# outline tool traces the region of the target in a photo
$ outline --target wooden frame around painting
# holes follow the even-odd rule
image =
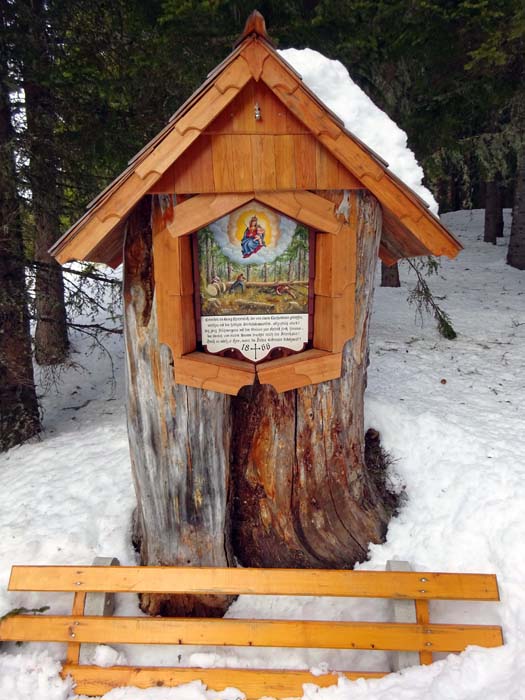
[[[356,272],[356,205],[349,206],[350,219],[335,219],[330,212],[330,202],[339,201],[343,193],[332,192],[325,198],[320,195],[290,193],[262,194],[266,204],[290,215],[297,210],[296,220],[308,227],[315,242],[311,245],[313,284],[313,313],[310,317],[309,344],[303,351],[274,359],[270,356],[257,363],[234,357],[204,353],[197,337],[198,324],[196,315],[195,282],[199,275],[194,269],[193,234],[216,219],[209,218],[209,209],[193,206],[198,197],[179,204],[170,196],[162,196],[154,200],[152,220],[156,300],[159,342],[167,344],[172,350],[175,383],[236,395],[242,386],[252,385],[257,376],[261,384],[271,384],[279,392],[337,378],[341,373],[342,351],[345,342],[354,336]],[[221,217],[237,208],[229,206],[231,195],[216,195],[210,203]],[[193,216],[175,216],[175,209],[180,206],[187,211],[188,202]],[[255,198],[244,197],[244,204]],[[300,208],[296,207],[301,197]],[[327,228],[323,231],[323,220]]]

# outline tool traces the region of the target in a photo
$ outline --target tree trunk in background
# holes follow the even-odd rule
[[[40,431],[39,413],[34,383],[25,279],[24,255],[16,187],[16,177],[13,158],[11,114],[8,88],[6,82],[8,76],[6,48],[3,39],[6,19],[5,14],[6,0],[0,0],[0,452],[24,441]]]
[[[486,183],[485,215],[484,224],[484,241],[492,243],[496,245],[497,238],[503,236],[503,218],[502,201],[499,183],[494,180]]]
[[[391,266],[387,266],[384,262],[381,262],[381,287],[400,287],[399,269],[397,263]]]
[[[135,517],[134,536],[142,564],[157,565],[228,566],[231,562],[227,501],[229,472],[228,461],[231,434],[229,396],[174,384],[172,355],[169,347],[158,343],[151,243],[150,201],[147,197],[129,219],[125,245],[124,290],[125,308],[125,334],[127,349],[127,395],[128,427],[133,474],[138,504]],[[222,616],[231,600],[223,596],[177,596],[143,595],[141,608],[152,615]]]
[[[521,270],[525,270],[525,153],[522,153],[518,169],[512,218],[511,231],[507,256],[507,263],[512,266]]]
[[[236,557],[243,566],[280,567],[348,568],[365,559],[369,543],[382,541],[389,520],[382,501],[366,471],[364,459],[364,433],[363,404],[368,358],[368,332],[375,268],[381,231],[381,212],[377,201],[367,194],[353,191],[350,205],[358,207],[358,275],[356,293],[356,331],[354,339],[346,343],[343,354],[343,372],[340,379],[279,394],[271,387],[257,385],[243,390],[233,401],[233,436],[231,464],[233,545]]]
[[[67,321],[64,299],[64,288],[61,267],[49,254],[48,250],[60,235],[59,210],[59,193],[57,183],[57,158],[54,134],[56,119],[51,91],[45,84],[50,72],[51,61],[48,44],[46,26],[46,9],[42,0],[31,0],[26,4],[32,13],[28,20],[28,50],[24,64],[24,84],[27,127],[27,151],[29,159],[29,180],[32,196],[32,209],[34,221],[34,258],[36,263],[35,290],[36,323],[35,336],[35,360],[42,365],[52,365],[64,361],[68,353]]]

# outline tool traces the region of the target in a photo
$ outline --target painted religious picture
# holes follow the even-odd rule
[[[217,353],[227,349],[236,349],[245,357],[255,362],[262,360],[276,347],[297,351],[303,350],[308,342],[309,308],[310,254],[309,232],[304,226],[256,202],[252,202],[198,231],[198,270],[200,286],[200,303],[202,343],[209,352]]]

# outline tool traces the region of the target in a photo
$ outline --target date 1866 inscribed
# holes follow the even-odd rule
[[[309,232],[306,228],[294,221],[256,202],[252,202],[198,231],[198,270],[200,286],[200,302],[202,343],[209,352],[216,353],[228,349],[238,350],[247,359],[257,362],[263,359],[276,347],[297,351],[303,350],[308,341],[310,258]]]

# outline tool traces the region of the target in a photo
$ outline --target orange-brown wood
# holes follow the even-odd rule
[[[234,132],[273,136],[286,133],[294,136],[295,184],[291,172],[277,184],[278,165],[290,150],[287,143],[283,152],[275,153],[263,170],[255,163],[260,156],[271,152],[271,142],[257,142],[252,156],[251,173],[265,177],[264,186],[268,188],[283,187],[311,189],[323,187],[348,189],[365,186],[378,198],[385,210],[385,228],[396,239],[400,233],[390,222],[395,221],[410,233],[417,245],[406,246],[407,240],[400,241],[398,247],[403,256],[433,254],[455,256],[462,246],[427,210],[421,200],[385,168],[384,162],[344,130],[341,122],[323,106],[301,81],[299,76],[262,40],[247,37],[244,45],[213,74],[205,88],[189,101],[181,116],[159,134],[137,157],[130,168],[96,200],[92,209],[53,249],[53,253],[61,263],[73,258],[114,261],[122,238],[122,228],[115,235],[115,241],[107,248],[100,243],[107,237],[112,237],[115,229],[145,193],[173,187],[173,191],[206,192],[211,188],[209,160],[213,155],[203,142],[199,157],[180,162],[182,167],[165,175],[167,169],[187,152],[216,119],[218,128]],[[232,187],[231,172],[236,173],[235,160],[230,163],[228,159],[218,177],[222,187]],[[239,101],[239,110],[226,111],[247,85],[251,86]],[[233,187],[250,187],[241,170],[239,184],[234,178]],[[255,102],[261,109],[261,120],[255,120]],[[217,146],[231,154],[230,142]],[[242,153],[243,164],[246,160],[245,149]],[[330,158],[338,160],[337,169]]]
[[[271,135],[251,135],[253,181],[255,190],[276,190],[275,156],[274,145],[274,137]]]
[[[429,604],[428,600],[415,600],[416,620],[417,624],[426,625],[430,624]],[[433,659],[432,652],[427,650],[418,652],[421,665],[428,665],[432,663]]]
[[[235,169],[237,162],[237,158],[235,154],[231,135],[214,135],[212,138],[212,149],[213,173],[215,190],[221,192],[236,192],[235,179]]]
[[[196,348],[196,333],[194,309],[194,299],[193,294],[187,295],[170,295],[165,293],[162,287],[159,291],[157,306],[159,342],[164,343],[170,346],[174,358],[180,358],[188,353],[192,353]]]
[[[214,192],[214,180],[211,137],[203,135],[196,140],[164,174],[150,190],[150,193],[177,193]]]
[[[309,134],[308,130],[283,104],[264,83],[257,83],[251,81],[216,119],[209,124],[205,133],[210,134],[265,134],[269,135],[286,134]],[[259,108],[259,119],[256,119],[255,108],[257,104]]]
[[[192,256],[190,236],[173,238],[166,227],[173,222],[176,208],[172,196],[164,200],[165,207],[162,211],[158,199],[154,198],[152,220],[153,257],[156,283],[155,288],[158,334],[159,342],[169,345],[175,358],[194,351],[196,347],[196,335],[193,290]]]
[[[177,205],[174,209],[173,218],[165,223],[171,236],[175,237],[184,236],[201,228],[241,206],[254,199],[306,225],[321,231],[332,234],[338,234],[344,230],[345,223],[335,213],[335,205],[330,201],[311,192],[301,192],[287,191],[281,192],[254,191],[236,194],[196,195]]]
[[[255,189],[274,190],[317,189],[360,189],[364,186],[337,162],[324,147],[316,143],[311,135],[283,134],[214,133],[200,137],[159,180],[149,189],[149,193],[220,193],[243,192]]]
[[[316,241],[316,270],[314,291],[317,296],[338,297],[342,296],[349,284],[356,283],[356,238],[355,213],[351,212],[351,221],[342,225],[340,233],[336,236],[332,236],[324,234],[318,234]]]
[[[296,170],[295,153],[294,136],[290,134],[285,135],[276,135],[274,138],[274,143],[276,190],[292,190],[296,189]]]
[[[259,36],[267,42],[271,43],[270,37],[268,36],[264,18],[260,12],[256,10],[254,10],[247,19],[244,29],[236,44],[237,45],[242,42],[252,34]]]
[[[62,677],[71,676],[76,684],[75,690],[77,694],[92,696],[101,696],[115,687],[134,686],[139,688],[160,687],[172,687],[185,683],[200,680],[210,689],[220,691],[226,688],[239,688],[245,695],[248,700],[256,700],[263,696],[279,698],[289,698],[303,696],[303,683],[312,683],[321,687],[328,687],[337,683],[340,675],[352,680],[360,678],[380,678],[387,674],[379,672],[341,672],[315,676],[306,671],[208,668],[156,668],[116,667],[102,668],[98,666],[83,666],[65,665],[62,671]]]
[[[1,639],[8,641],[40,641],[69,642],[73,639],[81,643],[131,644],[164,644],[274,647],[277,641],[280,647],[347,649],[369,649],[395,651],[407,651],[460,652],[472,644],[485,647],[494,647],[503,644],[501,628],[494,626],[437,624],[423,625],[404,623],[353,622],[237,619],[117,617],[107,618],[96,616],[47,616],[22,615],[5,618],[0,625]]]
[[[175,382],[189,386],[234,395],[244,386],[253,384],[255,377],[254,367],[251,363],[224,357],[212,355],[201,352],[194,352],[177,359],[174,366],[175,376]]]
[[[277,392],[281,392],[308,385],[331,380],[339,377],[341,373],[341,367],[342,357],[341,353],[332,353],[314,349],[305,351],[299,354],[261,363],[257,367],[257,374],[261,384],[271,384]]]
[[[293,137],[294,139],[294,146],[296,170],[296,188],[309,190],[317,188],[317,180],[316,171],[314,165],[316,161],[316,143],[314,137],[310,135],[297,135]]]
[[[341,352],[346,342],[354,336],[355,324],[355,282],[346,286],[341,295],[336,297],[320,296],[315,296],[314,327],[314,334],[313,341],[314,347],[334,353]]]
[[[391,250],[387,243],[382,241],[379,247],[379,256],[382,262],[384,262],[387,266],[391,266],[395,264],[395,263],[401,258]]]
[[[76,617],[84,615],[85,603],[87,594],[84,592],[76,592],[74,596],[72,611],[72,616]],[[69,642],[66,651],[66,663],[73,664],[78,664],[79,662],[81,645],[77,642]]]
[[[160,178],[172,163],[200,136],[201,132],[231,101],[251,78],[246,62],[239,56],[227,66],[214,83],[176,124],[172,130],[167,132],[154,149],[147,153],[127,177],[118,182],[118,186],[109,191],[97,208],[93,216],[87,216],[81,229],[73,230],[70,238],[59,241],[54,249],[54,254],[61,263],[74,259],[90,259],[90,254],[107,234],[113,229],[138,201]],[[78,235],[82,229],[82,236]]]
[[[499,594],[496,576],[492,574],[468,574],[425,572],[392,572],[357,570],[270,569],[201,567],[196,570],[190,567],[135,567],[131,566],[111,567],[81,566],[13,566],[8,587],[10,591],[106,592],[195,593],[227,594],[319,596],[390,598],[421,600],[464,600],[499,601]],[[235,364],[235,360],[210,356],[217,363],[224,361]],[[270,363],[284,366],[288,358],[281,358]],[[324,355],[317,351],[310,351],[311,355]]]
[[[175,207],[173,219],[165,224],[171,236],[176,237],[185,235],[196,231],[250,201],[253,197],[253,193],[242,193],[240,194],[218,195],[198,195],[183,202]]]
[[[425,206],[392,175],[386,171],[374,156],[365,149],[336,123],[330,117],[311,96],[305,88],[273,54],[264,62],[262,79],[283,102],[288,109],[315,134],[321,143],[354,175],[399,219],[428,247],[436,254],[455,256],[460,249],[460,245],[439,222],[426,212]],[[417,226],[421,218],[425,221],[421,226]]]
[[[341,230],[343,223],[335,214],[335,207],[333,203],[308,191],[270,192],[261,192],[255,191],[255,198],[280,212],[309,226],[318,231],[329,233],[338,234]]]

